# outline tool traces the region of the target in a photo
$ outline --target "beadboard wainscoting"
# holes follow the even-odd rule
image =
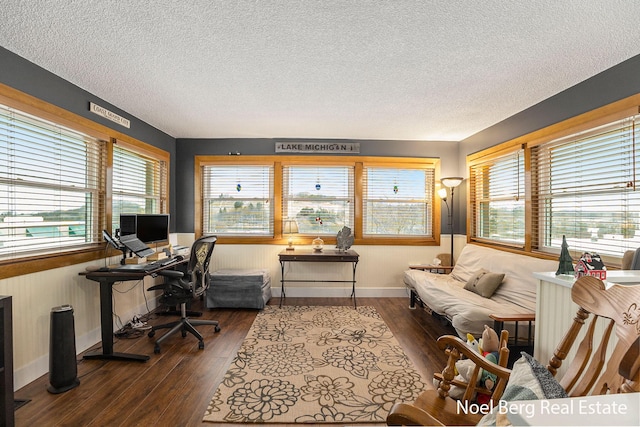
[[[118,256],[109,259],[74,265],[0,280],[0,294],[13,296],[14,378],[14,389],[18,389],[47,373],[49,369],[49,350],[50,316],[52,308],[67,304],[73,307],[77,354],[100,342],[100,307],[99,284],[79,275],[87,267],[119,263]],[[360,255],[357,271],[356,296],[361,297],[408,297],[403,282],[402,274],[409,264],[430,263],[438,253],[449,251],[450,244],[447,236],[442,236],[441,246],[361,246],[353,247]],[[215,247],[210,270],[233,268],[264,268],[270,271],[274,298],[280,296],[280,267],[277,254],[285,248],[277,245],[232,245],[220,244]],[[147,278],[142,282],[124,282],[114,285],[114,330],[118,329],[135,315],[145,313],[156,308],[158,293],[145,291],[158,279]],[[342,280],[351,278],[350,264],[335,264],[294,263],[287,272],[287,276],[308,280]],[[286,292],[287,297],[331,297],[350,296],[352,285],[341,283],[293,283],[287,283]],[[193,234],[172,234],[171,243],[190,246],[194,239]],[[466,236],[456,236],[456,253],[460,251],[466,242]]]

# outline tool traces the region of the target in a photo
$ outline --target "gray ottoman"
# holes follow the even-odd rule
[[[211,274],[211,281],[206,296],[206,308],[251,308],[262,309],[271,297],[271,292],[270,277],[267,270],[255,269],[222,269]]]

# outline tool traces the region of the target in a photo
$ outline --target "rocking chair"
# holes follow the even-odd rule
[[[554,377],[576,341],[583,326],[588,323],[584,337],[577,346],[574,358],[559,383],[570,397],[640,391],[640,363],[638,359],[640,352],[640,285],[613,285],[607,289],[601,280],[586,275],[575,282],[571,291],[572,299],[579,307],[573,323],[556,349],[546,368]],[[496,404],[508,383],[511,371],[505,367],[494,364],[480,357],[468,348],[465,342],[454,336],[442,336],[436,343],[449,354],[448,362],[440,376],[442,380],[437,389],[424,391],[413,404],[398,403],[393,406],[387,418],[387,425],[476,425],[483,415],[458,413],[456,401],[449,396],[449,390],[454,381],[454,364],[461,353],[477,364],[476,369],[482,368],[496,375],[498,379],[490,398]],[[598,316],[609,320],[602,337],[594,337],[595,325]],[[617,341],[607,361],[607,348],[615,325]],[[472,398],[473,390],[467,389],[462,399],[467,402]]]

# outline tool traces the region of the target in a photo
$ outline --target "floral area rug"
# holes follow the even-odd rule
[[[223,380],[213,397],[204,416],[203,421],[238,423],[361,423],[384,422],[390,409],[395,402],[412,402],[425,387],[425,381],[412,364],[374,307],[357,307],[287,306],[282,308],[267,306],[258,315]]]

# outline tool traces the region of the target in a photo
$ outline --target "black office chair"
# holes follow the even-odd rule
[[[172,306],[179,305],[181,314],[180,320],[152,327],[148,334],[150,338],[154,336],[157,329],[171,329],[156,341],[153,353],[160,354],[160,343],[180,330],[184,338],[188,332],[194,335],[199,341],[199,349],[204,349],[203,337],[194,327],[200,325],[215,325],[215,333],[220,331],[219,322],[212,320],[192,320],[187,317],[186,305],[191,299],[199,297],[205,293],[210,281],[209,266],[211,257],[217,238],[213,236],[201,238],[195,241],[192,246],[186,274],[180,271],[172,270],[164,270],[157,273],[165,278],[164,283],[152,286],[147,290],[164,290],[163,294],[160,299],[161,303]]]

